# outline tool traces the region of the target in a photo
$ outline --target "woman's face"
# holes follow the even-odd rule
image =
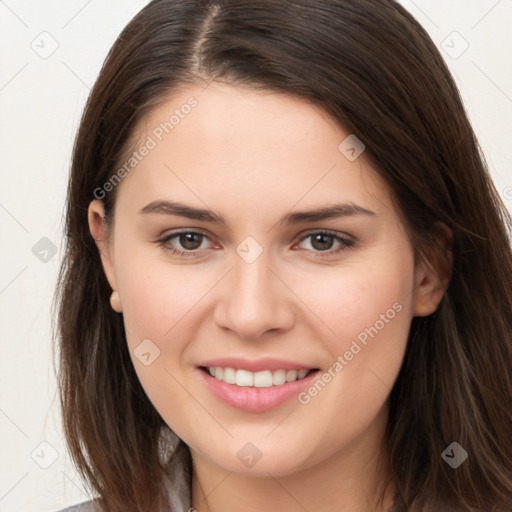
[[[139,140],[131,169],[116,187],[117,198],[111,242],[102,243],[102,202],[92,201],[89,213],[90,226],[100,248],[105,272],[113,289],[119,292],[129,349],[138,376],[151,402],[174,432],[188,444],[194,456],[236,473],[284,475],[294,473],[342,454],[362,463],[374,453],[387,418],[386,401],[401,366],[412,316],[431,314],[441,297],[423,265],[415,265],[412,249],[385,183],[365,160],[362,146],[321,111],[305,101],[278,94],[213,84],[205,89],[190,85],[146,118],[138,128]]]

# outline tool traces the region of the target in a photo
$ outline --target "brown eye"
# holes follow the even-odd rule
[[[321,231],[316,231],[318,232],[309,233],[301,239],[301,244],[305,244],[304,249],[314,254],[315,256],[322,257],[334,256],[354,246],[354,241],[339,234]]]
[[[188,233],[183,233],[179,235],[179,242],[182,248],[189,250],[193,250],[198,249],[201,245],[203,239],[203,235],[199,233],[190,232]]]
[[[204,247],[204,242],[208,244],[209,238],[207,235],[196,231],[184,231],[172,233],[157,241],[157,244],[164,248],[166,250],[175,255],[187,257],[196,257],[208,247]]]
[[[334,241],[334,236],[332,235],[322,233],[318,233],[311,236],[311,244],[313,248],[319,251],[323,251],[331,249],[333,245]]]

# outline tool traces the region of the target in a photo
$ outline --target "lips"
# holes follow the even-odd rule
[[[279,406],[296,396],[309,385],[318,373],[318,368],[316,368],[291,361],[266,358],[257,360],[249,360],[241,358],[225,358],[205,361],[197,368],[202,379],[211,393],[227,405],[250,412],[263,412]]]

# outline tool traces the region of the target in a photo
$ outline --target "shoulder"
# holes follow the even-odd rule
[[[165,483],[167,490],[170,503],[170,510],[178,512],[187,512],[192,509],[191,502],[191,485],[192,463],[190,451],[187,445],[171,432],[164,434],[170,436],[170,448],[171,454],[166,465],[166,474]],[[93,501],[87,501],[61,510],[58,512],[101,512],[99,506],[95,505]]]
[[[73,506],[62,510],[58,512],[97,512],[97,510],[94,505],[92,501],[87,501],[89,502],[84,502]]]

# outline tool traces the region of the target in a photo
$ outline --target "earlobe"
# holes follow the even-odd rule
[[[113,291],[110,298],[110,304],[112,309],[116,312],[121,313],[122,311],[122,307],[120,297],[118,292],[117,291]]]
[[[451,277],[453,261],[452,245],[453,235],[451,231],[444,223],[438,222],[436,226],[434,238],[434,244],[425,249],[422,258],[416,263],[415,276],[414,304],[413,313],[414,316],[428,316],[436,311],[448,287]]]
[[[88,217],[89,229],[98,249],[105,274],[108,281],[112,289],[117,293],[117,287],[114,269],[114,265],[112,245],[107,235],[105,220],[104,207],[101,200],[95,199],[89,204],[88,211]],[[113,305],[111,300],[112,308],[116,311],[121,308],[120,301],[115,296]]]

